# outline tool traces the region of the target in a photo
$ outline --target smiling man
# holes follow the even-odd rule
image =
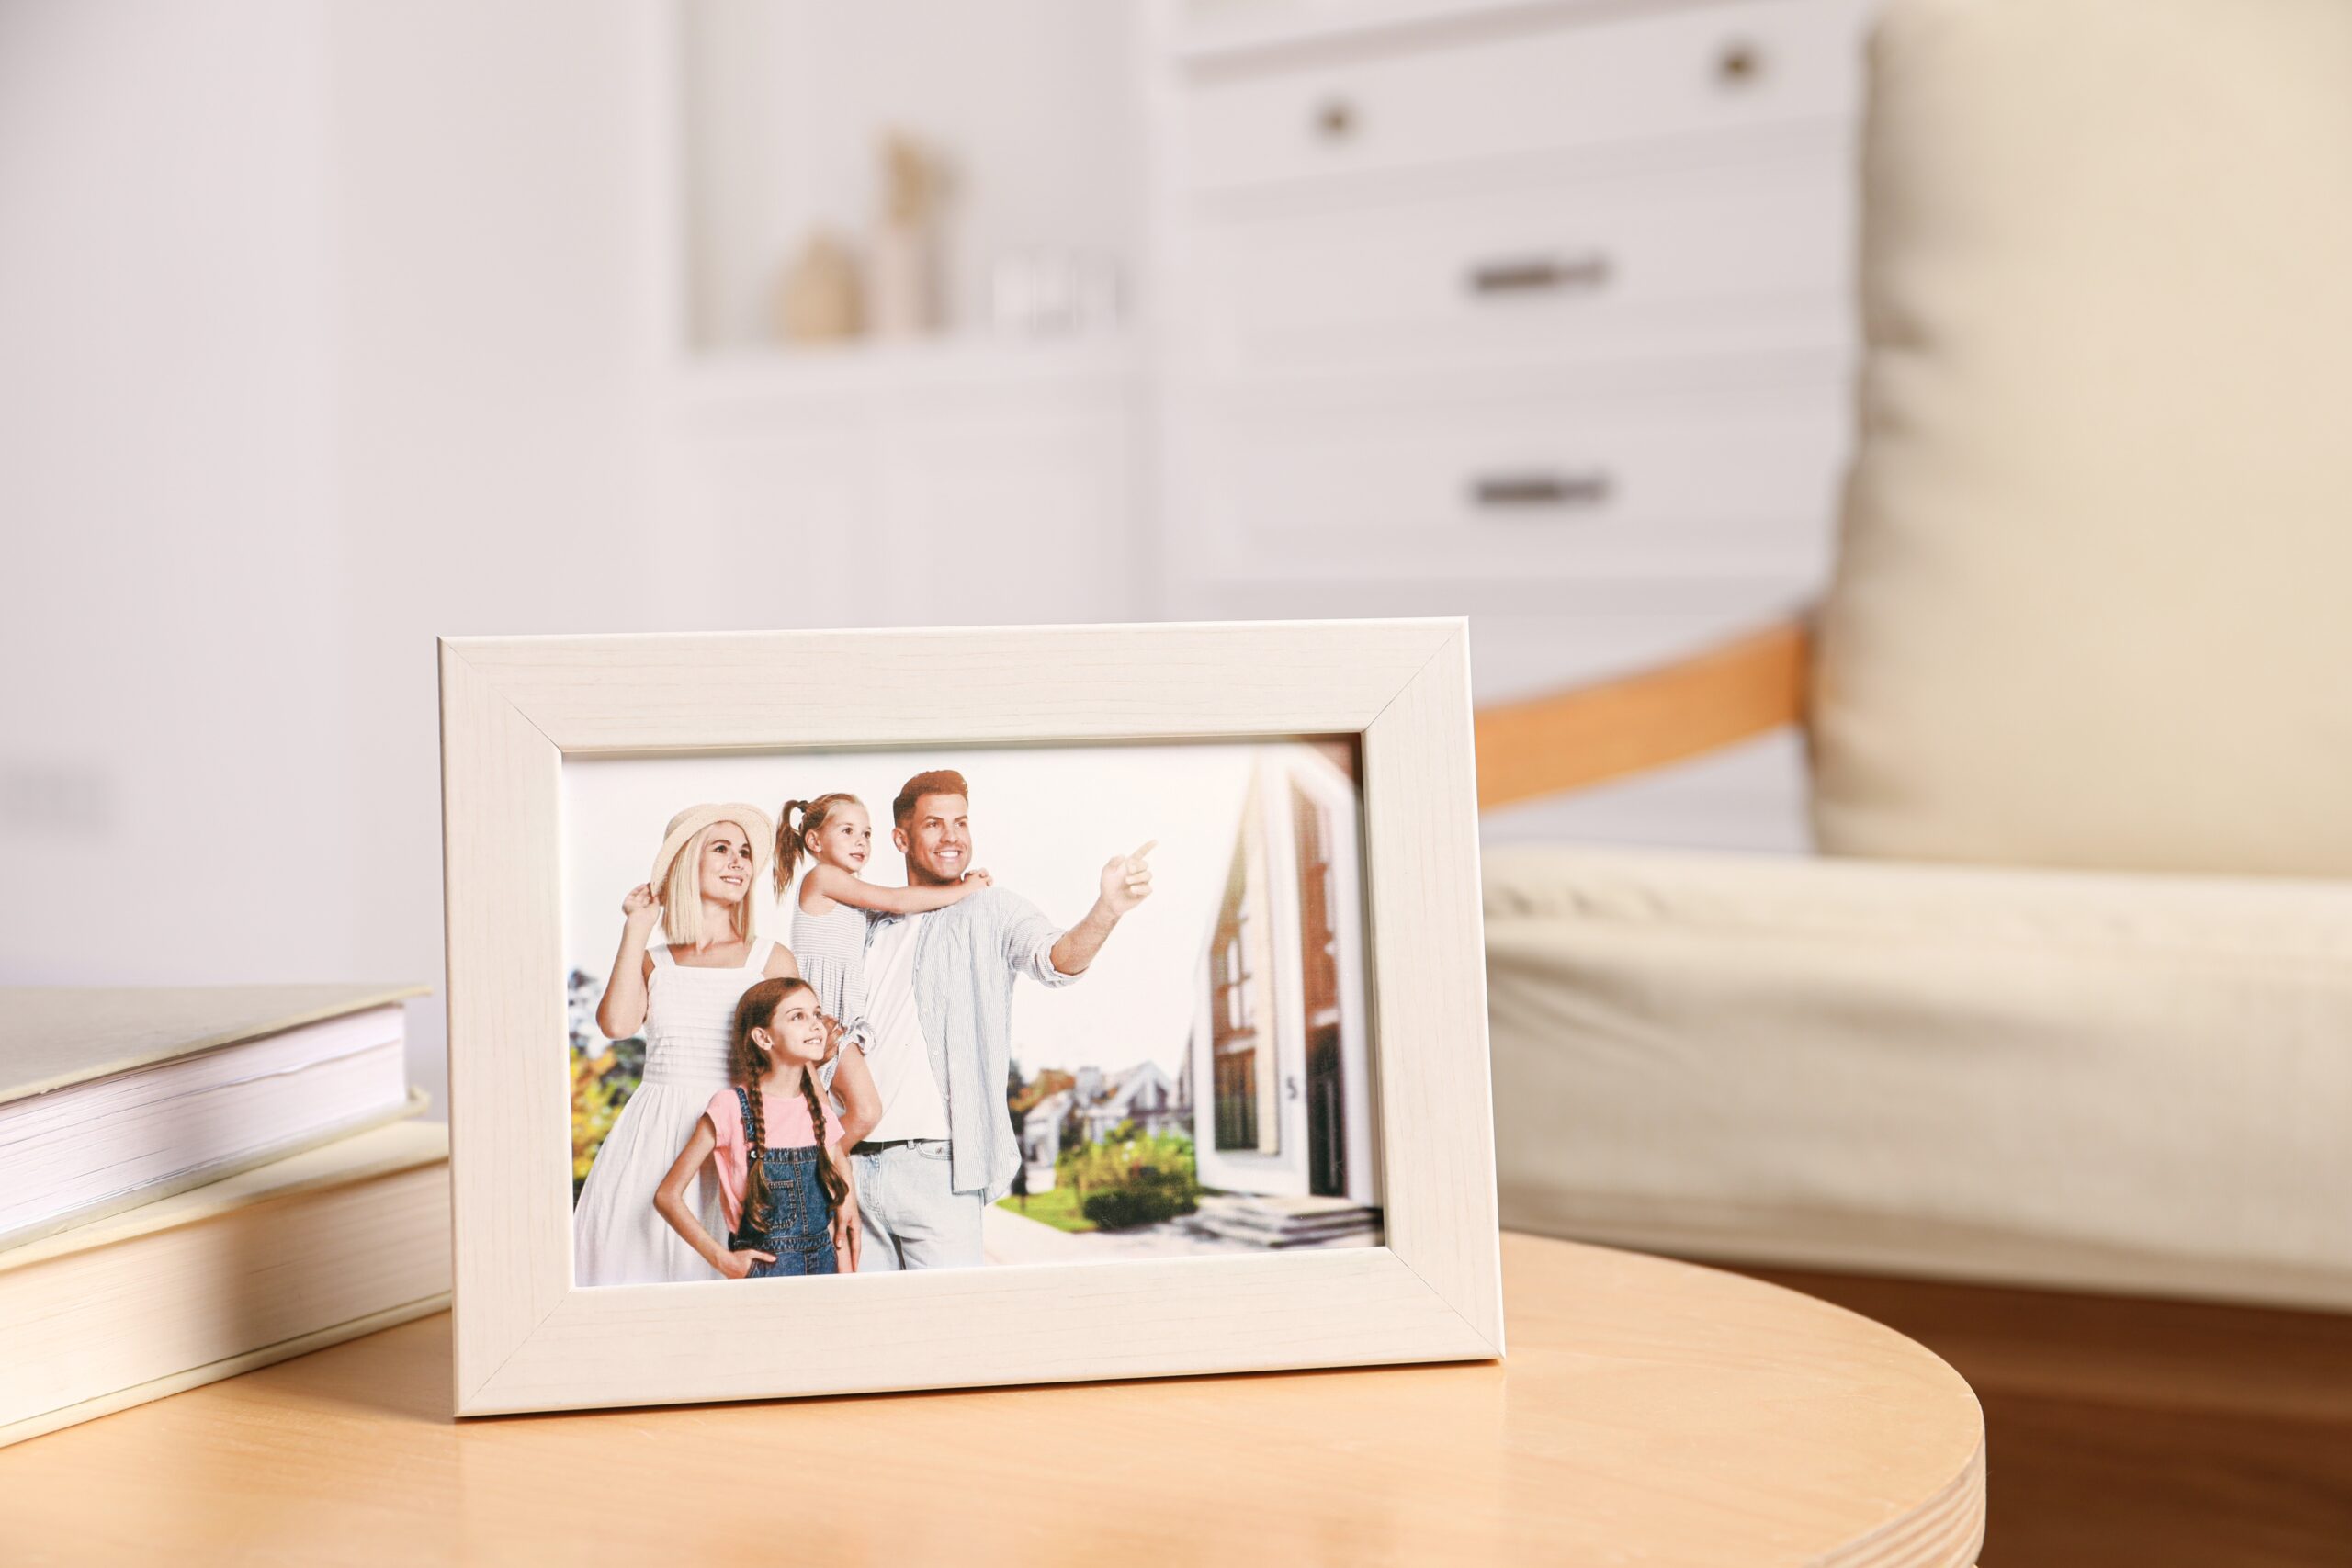
[[[1010,1190],[1020,1155],[1005,1101],[1013,981],[1023,974],[1048,987],[1069,984],[1087,969],[1117,923],[1149,894],[1148,844],[1104,863],[1095,903],[1078,924],[1059,931],[1031,902],[1000,886],[988,886],[946,908],[922,914],[877,917],[869,927],[865,954],[866,1016],[849,1036],[863,1047],[885,1107],[880,1119],[854,1151],[853,1165],[865,1228],[862,1270],[978,1266],[982,1262],[981,1223],[985,1207]],[[973,863],[967,784],[960,773],[940,769],[910,778],[893,804],[893,842],[904,853],[909,886],[941,886],[960,881]]]

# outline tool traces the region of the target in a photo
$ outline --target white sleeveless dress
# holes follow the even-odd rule
[[[775,942],[762,938],[740,968],[679,966],[665,946],[653,949],[645,1027],[647,1051],[641,1084],[630,1096],[596,1156],[575,1206],[573,1273],[576,1286],[688,1281],[721,1279],[652,1208],[654,1195],[713,1095],[727,1088],[733,1010],[745,991],[762,978]],[[689,1189],[689,1200],[706,1229],[724,1245],[728,1233],[716,1180],[707,1164]]]

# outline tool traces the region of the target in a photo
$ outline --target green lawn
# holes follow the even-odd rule
[[[1027,1218],[1066,1232],[1079,1233],[1095,1231],[1096,1225],[1079,1212],[1075,1189],[1058,1184],[1053,1191],[1030,1196],[1025,1200],[1011,1195],[1000,1201],[999,1206]]]

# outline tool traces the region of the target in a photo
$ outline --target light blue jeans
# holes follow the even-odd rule
[[[981,1230],[984,1199],[980,1192],[956,1192],[951,1186],[951,1142],[939,1138],[899,1144],[874,1154],[854,1154],[852,1160],[864,1237],[858,1269],[868,1272],[981,1266],[984,1262]]]

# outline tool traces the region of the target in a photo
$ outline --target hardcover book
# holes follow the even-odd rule
[[[416,987],[303,985],[246,987],[0,989],[0,1250],[176,1193],[418,1111],[424,1101],[406,1087],[403,998],[424,993]]]
[[[449,1198],[447,1129],[436,1122],[396,1122],[0,1252],[0,1446],[271,1363],[442,1309],[450,1291]]]

